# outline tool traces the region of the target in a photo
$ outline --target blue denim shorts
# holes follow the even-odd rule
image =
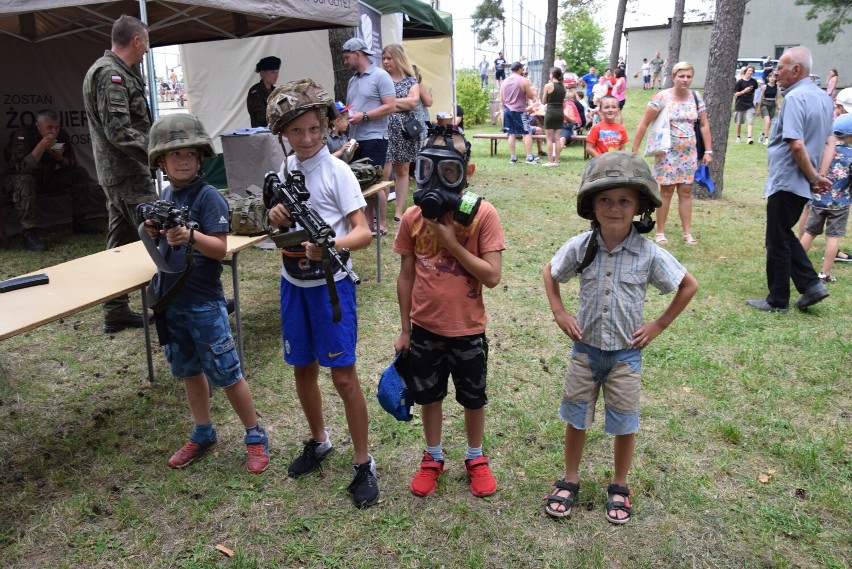
[[[321,366],[333,368],[350,366],[356,362],[357,318],[355,285],[347,277],[336,282],[341,312],[341,322],[334,323],[327,285],[308,287],[299,287],[292,284],[282,277],[280,288],[280,304],[284,353],[285,362],[293,366],[305,366],[317,360]]]
[[[504,109],[503,126],[504,131],[508,134],[521,135],[529,134],[529,127],[523,123],[523,113],[518,111],[512,111],[508,109]]]
[[[169,364],[172,375],[182,379],[197,376],[203,373],[213,387],[228,387],[238,382],[242,377],[241,367],[228,320],[225,300],[186,304],[170,304],[165,311],[169,342],[164,347],[165,356]]]
[[[610,435],[623,435],[637,432],[639,427],[639,411],[641,380],[641,351],[633,348],[613,351],[602,350],[582,343],[575,343],[564,384],[564,391],[559,413],[560,418],[580,430],[587,430],[594,422],[596,401],[602,387],[605,400],[605,432]]]

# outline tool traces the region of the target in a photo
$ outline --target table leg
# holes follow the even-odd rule
[[[246,369],[244,355],[244,348],[241,321],[241,307],[239,287],[239,283],[238,260],[239,252],[234,252],[230,261],[224,261],[231,266],[233,290],[234,298],[236,338],[236,342],[238,354],[244,377],[246,373]]]
[[[497,149],[497,139],[492,139],[490,140],[491,144],[491,149],[490,147],[491,152],[490,154],[492,157],[496,155]]]
[[[374,208],[375,214],[376,212],[375,219],[376,244],[377,250],[377,282],[381,284],[381,242],[382,234],[381,236],[379,217],[378,219],[379,211],[379,198],[378,193],[374,197],[375,201]]]
[[[154,382],[154,374],[152,354],[152,347],[150,333],[150,328],[148,314],[149,307],[147,301],[147,285],[142,287],[141,292],[143,325],[146,350],[145,349],[147,363],[149,384],[152,385]]]

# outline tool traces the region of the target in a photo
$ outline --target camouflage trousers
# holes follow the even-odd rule
[[[41,194],[56,193],[68,190],[71,197],[71,210],[73,214],[83,213],[92,181],[84,168],[78,166],[63,170],[57,170],[45,176],[36,174],[7,174],[2,181],[2,193],[10,195],[18,213],[22,229],[31,229],[37,227],[37,196]]]
[[[102,187],[107,198],[108,222],[107,249],[119,247],[139,240],[136,208],[138,204],[153,201],[158,199],[152,178],[146,175],[139,175],[126,178],[119,184]],[[104,303],[104,316],[106,322],[120,320],[130,313],[128,295],[123,295]]]

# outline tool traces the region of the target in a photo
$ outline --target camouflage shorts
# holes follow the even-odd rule
[[[447,396],[449,374],[452,374],[457,400],[466,409],[478,409],[487,404],[486,387],[488,344],[485,334],[480,334],[456,337],[441,336],[416,325],[412,325],[410,354],[408,358],[410,369],[408,387],[413,393],[415,402],[421,406],[443,400]]]

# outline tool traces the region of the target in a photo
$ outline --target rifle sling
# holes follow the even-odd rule
[[[138,233],[147,251],[157,267],[162,279],[162,273],[179,274],[178,278],[164,294],[158,298],[153,290],[153,287],[149,286],[147,292],[149,305],[155,314],[162,312],[184,285],[190,276],[195,267],[193,252],[195,240],[194,235],[194,229],[190,228],[190,237],[186,249],[184,269],[180,271],[172,269],[165,260],[156,243],[147,232],[143,221],[138,228]]]

